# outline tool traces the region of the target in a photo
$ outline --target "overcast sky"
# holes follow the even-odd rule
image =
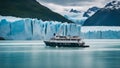
[[[38,1],[42,4],[53,10],[58,11],[64,10],[62,9],[64,8],[68,8],[66,9],[72,8],[76,9],[85,10],[89,8],[90,7],[95,6],[102,7],[107,3],[113,0],[36,0]],[[119,0],[119,1],[120,1],[120,0]]]

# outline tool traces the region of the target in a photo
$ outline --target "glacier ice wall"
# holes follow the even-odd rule
[[[6,19],[2,19],[0,22],[0,37],[5,37],[3,38],[8,39],[12,40],[10,39],[17,40],[29,40],[34,39],[32,40],[37,40],[42,39],[40,40],[51,39],[49,38],[53,37],[54,32],[55,33],[58,33],[62,35],[69,35],[73,36],[76,35],[80,35],[80,30],[81,26],[79,25],[73,24],[63,23],[55,21],[44,21],[35,19],[31,19],[27,18],[29,19],[25,19],[14,21],[7,21]]]
[[[6,39],[15,40],[44,40],[49,39],[54,36],[53,35],[54,33],[62,35],[67,35],[76,36],[76,35],[86,39],[120,39],[120,27],[118,26],[119,27],[113,26],[83,26],[81,27],[80,25],[64,23],[59,22],[55,21],[45,21],[34,19],[26,18],[28,19],[21,19],[14,21],[9,21],[6,19],[1,19],[0,22],[0,37],[2,37]]]
[[[83,26],[85,27],[81,27],[81,32],[80,36],[83,38],[92,39],[120,39],[120,27],[119,26],[115,27],[117,26]]]

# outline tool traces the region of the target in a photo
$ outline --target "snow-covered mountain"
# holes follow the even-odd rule
[[[71,8],[73,9],[68,9],[62,12],[61,14],[66,18],[72,21],[76,24],[83,25],[84,21],[88,18],[87,17],[83,17],[84,11],[82,10],[75,9]]]
[[[74,9],[73,8],[68,10],[63,11],[62,14],[64,17],[76,23],[77,24],[83,25],[83,23],[84,23],[86,19],[90,17],[100,9],[100,8],[95,6],[91,8],[90,7],[87,11],[83,10],[85,11],[82,10]]]
[[[104,8],[107,9],[112,9],[112,10],[116,9],[120,9],[120,1],[113,1],[109,3],[107,3],[107,6],[106,4]]]
[[[84,24],[84,26],[120,26],[120,1],[113,1],[108,3],[104,6],[106,7],[104,7],[99,10],[93,15],[86,20]]]
[[[67,9],[62,11],[60,14],[66,17],[71,18],[80,18],[84,16],[82,16],[84,12],[85,11],[78,10],[71,8],[73,9]]]
[[[83,17],[90,17],[100,9],[100,8],[95,6],[93,7],[88,9],[83,15]]]
[[[72,9],[68,12],[77,13],[81,13],[81,11],[73,9]]]
[[[77,24],[82,25],[87,18],[88,17],[83,17],[84,11],[73,9],[66,9],[68,10],[63,10],[65,11],[61,12],[61,16],[62,15],[66,18],[76,23]]]

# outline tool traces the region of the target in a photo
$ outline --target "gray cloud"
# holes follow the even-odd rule
[[[95,4],[101,4],[99,3],[104,4],[107,2],[112,1],[114,0],[38,0],[36,1],[47,3],[51,3],[64,6],[81,6]],[[116,0],[119,1],[120,1],[120,0]]]
[[[94,4],[103,4],[103,5],[107,3],[107,2],[114,1],[112,0],[38,0],[36,1],[47,3],[51,3],[64,6],[82,6]],[[116,0],[119,1],[120,1],[120,0]]]
[[[71,8],[83,10],[83,11],[86,10],[91,7],[96,6],[101,8],[105,6],[105,5],[111,1],[114,1],[112,0],[37,0],[38,2],[47,7],[53,10],[53,11],[60,12],[61,12],[65,9],[71,9]],[[120,0],[116,0],[119,1],[120,1]],[[59,8],[59,9],[58,10],[58,8]]]
[[[38,0],[39,2],[52,3],[65,6],[78,6],[85,5],[83,4],[87,2],[91,3],[89,2],[94,2],[94,0]]]

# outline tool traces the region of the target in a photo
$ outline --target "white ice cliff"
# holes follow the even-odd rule
[[[0,37],[2,37],[9,40],[44,40],[49,39],[54,36],[52,35],[55,33],[62,35],[81,36],[79,37],[90,39],[120,39],[120,28],[119,26],[115,27],[117,26],[82,26],[81,28],[81,26],[77,24],[73,24],[63,23],[55,21],[45,21],[34,19],[27,18],[21,19],[23,18],[4,17],[6,18],[2,17],[0,19]]]
[[[120,39],[120,27],[118,26],[83,26],[85,27],[81,27],[81,33],[80,34],[82,35],[79,35],[83,38],[92,39]]]
[[[29,19],[25,19],[13,21],[12,22],[5,20],[7,19],[2,19],[0,22],[0,37],[4,37],[6,39],[21,40],[30,40],[32,39],[37,40],[42,39],[40,40],[50,39],[53,35],[54,33],[58,33],[64,35],[69,35],[73,36],[76,35],[80,35],[80,28],[81,26],[79,25],[64,23],[53,21],[44,21],[35,19],[31,19],[27,18]]]

